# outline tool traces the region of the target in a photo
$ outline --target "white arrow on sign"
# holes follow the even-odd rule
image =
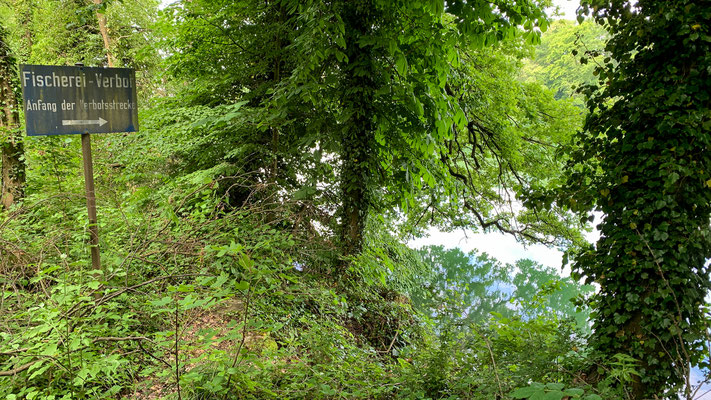
[[[108,122],[101,117],[97,120],[62,120],[62,124],[63,126],[82,125],[97,125],[102,126]]]

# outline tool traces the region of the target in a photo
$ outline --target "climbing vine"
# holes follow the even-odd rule
[[[563,192],[572,210],[585,214],[595,209],[605,215],[599,227],[601,236],[596,245],[577,254],[573,268],[590,282],[598,282],[600,290],[591,303],[595,309],[592,345],[605,355],[626,354],[639,360],[639,375],[628,390],[633,399],[666,398],[683,389],[689,398],[691,365],[708,366],[708,344],[705,340],[708,318],[703,304],[710,287],[707,261],[711,256],[711,233],[709,226],[711,211],[711,97],[711,8],[693,0],[655,1],[616,1],[588,0],[582,2],[581,15],[590,14],[596,22],[604,25],[612,36],[605,49],[606,59],[594,69],[599,83],[581,88],[590,111],[583,131],[577,138],[568,168],[569,178]],[[585,62],[598,54],[585,54],[581,61]]]

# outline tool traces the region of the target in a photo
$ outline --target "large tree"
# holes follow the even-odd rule
[[[708,3],[692,0],[654,1],[650,0],[628,1],[586,0],[581,9],[607,28],[611,36],[605,50],[610,55],[595,71],[600,80],[599,86],[586,87],[589,115],[569,169],[570,177],[563,201],[578,211],[598,210],[605,215],[599,228],[602,235],[596,245],[578,256],[573,268],[601,286],[591,304],[595,307],[594,329],[591,344],[605,355],[626,354],[640,361],[630,392],[633,399],[672,398],[683,385],[688,391],[690,365],[708,365],[708,349],[705,335],[708,321],[703,305],[710,288],[708,261],[711,256],[711,153],[709,149],[711,142],[711,8]]]
[[[304,55],[303,67],[296,70],[282,95],[305,90],[317,110],[330,110],[336,131],[318,139],[338,154],[340,187],[339,236],[343,254],[359,253],[370,212],[400,205],[404,211],[415,202],[415,191],[424,186],[454,194],[454,174],[458,161],[449,162],[458,155],[451,154],[451,143],[461,132],[487,140],[486,135],[464,106],[466,79],[457,79],[459,63],[468,51],[514,37],[519,30],[518,25],[526,25],[528,38],[535,38],[534,24],[546,28],[547,22],[537,2],[521,1],[506,2],[495,7],[488,2],[400,2],[365,0],[337,2],[311,2],[303,11],[308,18],[324,17],[334,22],[324,27],[308,20],[295,42]],[[496,217],[486,220],[487,211],[472,208],[480,224],[505,226]],[[321,82],[315,87],[311,82]],[[389,199],[397,202],[388,204]]]
[[[579,118],[568,104],[558,103],[538,85],[521,83],[517,78],[518,64],[527,47],[538,38],[536,26],[545,29],[548,23],[540,8],[543,2],[511,1],[494,6],[490,2],[292,1],[194,1],[167,8],[164,26],[169,50],[168,66],[177,78],[181,116],[171,111],[163,119],[171,122],[165,133],[176,136],[175,154],[180,157],[180,173],[201,171],[214,176],[250,172],[255,184],[273,183],[296,199],[310,201],[320,207],[321,224],[337,240],[342,254],[353,255],[360,251],[370,215],[385,212],[409,226],[430,222],[446,226],[462,226],[501,230],[528,240],[548,240],[565,230],[559,215],[516,210],[514,194],[532,181],[554,181],[559,159],[554,155],[558,143],[566,140]]]

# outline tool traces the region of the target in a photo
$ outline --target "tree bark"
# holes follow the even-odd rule
[[[113,54],[112,54],[110,37],[108,33],[107,24],[105,15],[97,11],[96,13],[99,25],[99,30],[103,40],[105,51],[106,49],[107,64],[110,68],[114,67],[115,63],[115,58]],[[93,0],[94,4],[98,5],[102,4],[102,0]]]
[[[22,137],[19,127],[18,104],[12,82],[15,76],[14,69],[15,61],[5,40],[6,35],[4,30],[0,25],[0,140],[1,153],[0,160],[2,164],[1,173],[0,204],[6,209],[10,207],[24,196],[25,175],[24,152]]]

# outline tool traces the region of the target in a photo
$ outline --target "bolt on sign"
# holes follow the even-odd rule
[[[68,66],[20,65],[20,78],[23,94],[23,106],[28,136],[120,132],[138,132],[138,121],[135,70],[125,68],[112,68]]]

